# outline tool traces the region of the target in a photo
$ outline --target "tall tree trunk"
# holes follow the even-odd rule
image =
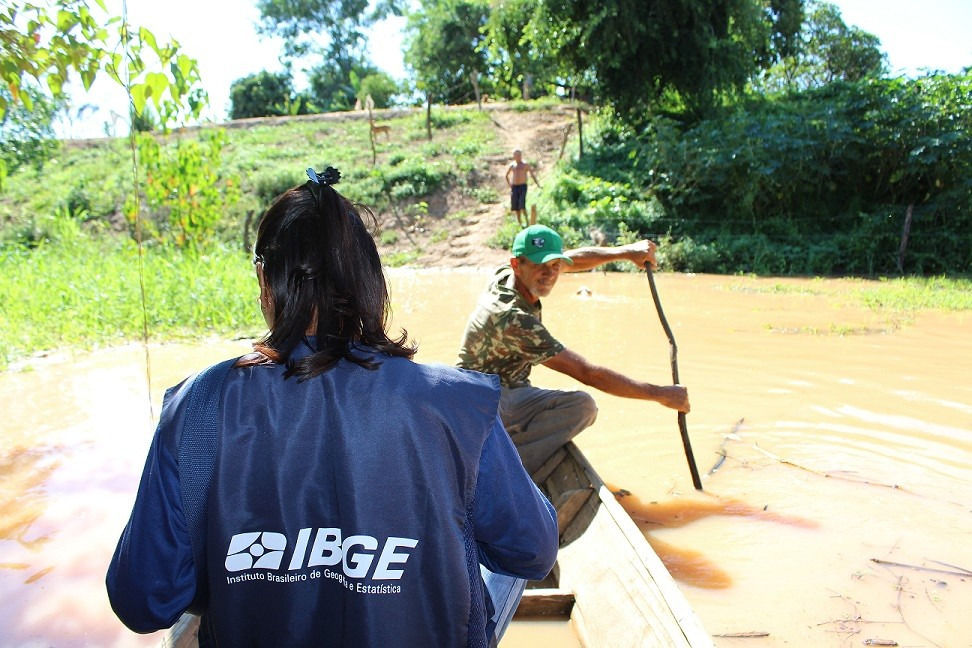
[[[426,126],[427,130],[427,136],[428,140],[432,141],[431,122],[431,112],[432,94],[428,92],[427,97]]]

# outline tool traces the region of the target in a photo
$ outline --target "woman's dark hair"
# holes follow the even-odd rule
[[[377,222],[372,212],[364,207],[359,209],[328,185],[309,183],[291,189],[278,197],[261,219],[254,252],[256,261],[262,263],[265,281],[272,297],[274,314],[269,333],[256,346],[257,350],[288,367],[284,377],[295,375],[301,380],[322,374],[343,358],[368,369],[376,369],[379,363],[361,345],[391,356],[411,358],[417,352],[414,344],[408,343],[405,330],[398,339],[390,339],[386,331],[390,303],[386,281],[371,231],[376,230]],[[290,355],[306,336],[316,316],[316,347],[312,355],[293,361]],[[362,220],[362,213],[370,220],[370,232]]]

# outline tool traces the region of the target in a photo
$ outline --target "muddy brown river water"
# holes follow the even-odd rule
[[[601,411],[596,423],[577,442],[605,481],[632,494],[621,500],[674,576],[717,646],[859,646],[892,641],[901,646],[972,647],[972,330],[972,314],[927,312],[905,317],[863,308],[851,294],[871,284],[844,280],[771,279],[660,274],[655,280],[678,343],[681,379],[690,389],[693,410],[686,420],[705,492],[694,491],[673,413],[652,404],[595,393]],[[0,376],[0,646],[157,646],[161,635],[140,637],[127,632],[112,616],[103,587],[104,569],[129,512],[152,429],[143,348],[130,346],[91,353],[56,354]],[[593,361],[654,382],[670,381],[667,343],[652,305],[644,274],[565,274],[545,305],[545,322],[558,338]],[[390,275],[396,322],[420,343],[420,360],[452,363],[465,320],[489,274],[471,271],[394,271]],[[209,363],[247,350],[246,340],[150,346],[152,409],[157,417],[163,389]],[[570,645],[566,628],[520,626],[504,645]],[[535,385],[570,388],[572,380],[541,367],[533,372]],[[759,639],[724,636],[758,632]]]

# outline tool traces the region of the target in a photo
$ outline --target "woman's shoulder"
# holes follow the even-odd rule
[[[388,358],[382,360],[382,364],[387,364],[389,369],[403,377],[407,377],[418,388],[454,386],[455,387],[483,388],[489,390],[499,390],[499,380],[497,376],[480,373],[437,362],[424,363],[402,358]]]
[[[430,378],[439,382],[452,383],[458,385],[467,385],[471,387],[476,387],[499,392],[500,385],[498,376],[438,363],[420,365]]]

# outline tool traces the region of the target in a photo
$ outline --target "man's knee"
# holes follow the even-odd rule
[[[588,427],[594,423],[597,417],[598,409],[595,399],[586,392],[578,391],[571,394],[572,405],[575,409],[579,420],[585,423],[584,427]]]

